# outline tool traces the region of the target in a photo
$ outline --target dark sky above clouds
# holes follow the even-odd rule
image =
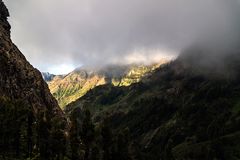
[[[12,26],[12,39],[32,64],[42,71],[48,71],[56,73],[62,73],[67,72],[80,65],[101,65],[109,63],[126,63],[141,62],[148,63],[159,60],[163,57],[171,58],[176,55],[183,49],[196,41],[202,40],[207,37],[215,37],[224,41],[233,42],[237,37],[239,29],[239,16],[240,4],[239,0],[4,0],[10,11],[10,22]]]

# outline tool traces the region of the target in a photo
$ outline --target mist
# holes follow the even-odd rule
[[[190,0],[97,0],[14,0],[9,1],[4,0],[11,13],[9,21],[12,27],[12,39],[33,65],[43,71],[49,71],[56,72],[54,68],[58,68],[58,73],[65,69],[59,69],[60,65],[70,69],[82,65],[105,65],[111,63],[147,63],[156,62],[164,58],[170,59],[177,56],[183,50],[194,44],[200,44],[214,50],[215,58],[219,54],[227,54],[229,50],[237,50],[239,46],[240,28],[240,16],[239,12],[240,4],[239,0],[202,0],[200,1]]]

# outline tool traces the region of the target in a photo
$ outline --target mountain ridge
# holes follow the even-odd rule
[[[130,65],[110,65],[96,68],[92,67],[83,67],[77,68],[73,71],[66,75],[62,76],[55,76],[51,81],[47,81],[52,94],[53,94],[59,103],[62,108],[69,103],[86,94],[90,90],[100,85],[108,84],[112,84],[116,86],[127,86],[133,83],[137,83],[140,79],[153,71],[163,63],[167,62],[163,60],[163,61],[155,64],[149,65],[134,64]]]

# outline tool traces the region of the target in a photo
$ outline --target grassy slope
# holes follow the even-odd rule
[[[56,77],[50,82],[49,83],[49,87],[51,91],[51,92],[57,100],[58,100],[59,104],[62,108],[71,102],[75,101],[76,100],[84,95],[90,90],[98,86],[111,83],[112,84],[116,86],[128,86],[132,84],[132,83],[136,83],[139,82],[142,77],[151,72],[159,66],[159,64],[156,64],[147,66],[141,65],[135,65],[123,67],[122,69],[117,68],[120,66],[109,68],[105,68],[102,70],[97,72],[89,73],[91,71],[85,70],[78,70],[72,72],[64,77]]]

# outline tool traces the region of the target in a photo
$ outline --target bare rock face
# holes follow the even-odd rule
[[[8,11],[2,0],[0,0],[0,96],[9,98],[13,100],[21,100],[32,106],[32,107],[36,116],[40,111],[46,111],[52,115],[63,116],[63,113],[59,107],[56,101],[50,93],[47,85],[43,79],[41,73],[30,64],[16,46],[12,43],[10,36],[10,26],[7,20],[7,18],[9,15]]]

